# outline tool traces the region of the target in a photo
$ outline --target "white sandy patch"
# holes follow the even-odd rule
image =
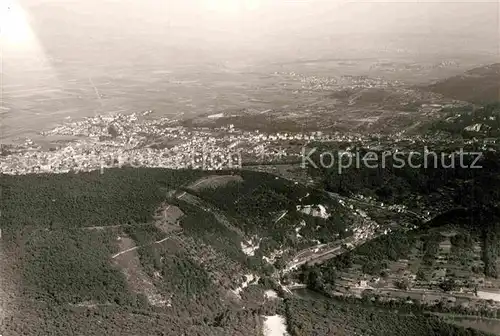
[[[368,281],[364,280],[360,280],[357,285],[353,286],[353,288],[358,289],[364,290],[367,289],[372,289],[374,288],[368,285]]]
[[[500,302],[500,293],[488,292],[482,291],[478,291],[477,294],[479,298],[486,300],[493,300],[499,302]]]
[[[208,116],[208,118],[212,119],[216,119],[224,117],[224,114],[223,113],[219,113],[217,114],[213,114]]]
[[[306,223],[303,219],[300,224],[300,226],[295,228],[296,236],[298,238],[304,238],[299,234],[301,233],[299,233],[302,228],[306,226]]]
[[[263,256],[262,259],[271,264],[275,264],[274,263],[278,257],[282,256],[284,252],[283,250],[276,250],[269,255],[271,256]]]
[[[272,264],[276,261],[275,260],[266,256],[263,256],[262,259],[270,264]]]
[[[284,317],[280,315],[274,315],[272,316],[264,316],[263,331],[264,335],[267,336],[288,336],[286,321]]]
[[[303,213],[314,217],[318,217],[326,219],[330,217],[324,205],[319,204],[321,205],[316,206],[312,205],[303,205],[305,206],[298,205],[297,207],[297,211],[301,211]]]
[[[291,293],[291,289],[306,288],[307,286],[308,285],[296,282],[293,282],[289,284],[286,288],[288,291],[289,292]]]
[[[278,298],[278,293],[276,291],[272,290],[266,290],[264,294],[267,299],[271,299]]]
[[[259,240],[255,242],[256,239],[252,240],[252,239],[246,242],[242,242],[240,243],[242,251],[242,252],[248,256],[254,256],[256,250],[259,249],[260,242],[260,238]]]
[[[259,281],[260,277],[259,276],[255,276],[252,274],[247,274],[249,275],[245,275],[245,279],[246,279],[237,289],[233,290],[233,293],[239,296],[243,290],[244,289],[250,285],[251,283],[255,283]]]

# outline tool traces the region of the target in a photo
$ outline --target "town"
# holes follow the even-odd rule
[[[151,111],[127,115],[119,114],[107,116],[95,116],[72,122],[68,122],[51,130],[42,132],[42,136],[49,138],[56,136],[69,137],[73,140],[57,142],[55,146],[44,149],[29,138],[21,145],[3,146],[0,158],[0,171],[5,174],[17,175],[35,173],[62,173],[99,170],[115,167],[157,167],[175,169],[192,169],[215,170],[239,168],[243,165],[253,163],[270,164],[288,162],[299,162],[303,157],[305,148],[315,143],[337,143],[346,144],[345,151],[351,152],[360,147],[375,150],[389,149],[395,151],[420,150],[419,145],[424,143],[430,147],[444,143],[450,148],[456,140],[437,137],[427,138],[422,135],[406,135],[403,131],[393,135],[372,134],[368,136],[355,133],[326,132],[314,131],[305,133],[299,132],[283,132],[269,133],[237,129],[231,124],[217,128],[181,126],[178,121],[166,118],[152,119],[147,117]],[[456,147],[481,143],[484,150],[495,150],[496,143],[485,140],[460,140]]]

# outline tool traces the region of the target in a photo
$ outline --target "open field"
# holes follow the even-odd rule
[[[429,84],[434,80],[443,79],[480,64],[469,59],[458,60],[450,63],[445,59],[427,59],[412,66],[402,59],[326,60],[315,60],[305,63],[260,65],[249,63],[243,67],[233,67],[222,62],[214,63],[171,64],[165,69],[160,56],[147,55],[148,62],[144,61],[130,68],[126,60],[116,60],[116,64],[112,65],[103,61],[87,64],[83,61],[46,59],[42,53],[40,62],[34,62],[27,58],[6,57],[4,61],[1,140],[12,141],[20,137],[37,138],[37,133],[60,124],[66,118],[80,118],[97,114],[130,113],[153,109],[152,117],[168,117],[174,119],[188,119],[199,115],[238,114],[242,111],[276,111],[283,117],[282,124],[289,116],[301,126],[305,126],[301,119],[324,117],[333,113],[324,126],[342,129],[366,128],[371,125],[379,127],[392,118],[409,118],[400,113],[409,112],[396,101],[407,101],[405,90],[416,84]],[[357,89],[344,98],[331,95],[340,89],[349,89],[348,85],[344,87],[323,87],[320,91],[317,85],[326,83],[319,79],[339,78],[343,76],[358,76],[385,81],[398,88],[397,92],[392,89],[386,92],[370,89]],[[293,73],[305,76],[305,83],[290,76],[275,75],[276,72],[283,74]],[[276,118],[276,114],[269,114],[269,118]],[[306,78],[317,78],[312,83]],[[391,107],[391,101],[395,99],[396,104]],[[308,126],[316,124],[314,120]]]

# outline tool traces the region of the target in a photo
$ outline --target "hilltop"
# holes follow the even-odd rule
[[[440,94],[444,96],[459,100],[477,103],[482,103],[495,102],[500,100],[500,63],[496,63],[489,65],[475,68],[468,71],[461,75],[451,77],[423,88],[429,91]]]

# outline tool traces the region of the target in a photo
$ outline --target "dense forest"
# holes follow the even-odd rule
[[[316,296],[312,298],[302,299],[294,298],[286,301],[286,319],[290,322],[288,327],[292,336],[325,335],[352,335],[409,336],[413,335],[460,336],[487,335],[479,331],[458,327],[445,323],[440,319],[431,315],[415,314],[406,314],[393,310],[370,307],[366,307],[361,304],[356,304],[323,298]]]
[[[2,175],[0,180],[2,193],[1,212],[2,241],[0,253],[9,255],[7,267],[2,269],[2,281],[17,281],[18,292],[9,294],[9,307],[0,329],[7,335],[150,335],[209,335],[216,334],[249,335],[249,330],[259,331],[256,311],[244,311],[230,300],[224,300],[226,288],[221,285],[199,257],[213,248],[208,244],[213,242],[215,250],[239,252],[240,259],[244,260],[234,238],[201,210],[182,204],[187,214],[181,224],[184,236],[164,244],[153,244],[167,236],[153,224],[155,211],[168,198],[169,192],[187,185],[207,173],[196,171],[177,171],[158,169],[111,169],[102,174],[97,172],[81,174],[10,176]],[[130,237],[138,248],[137,253],[140,262],[136,268],[124,270],[112,260],[111,256],[118,251],[121,237]],[[137,292],[130,286],[130,272],[151,283],[159,299],[166,301],[164,307],[153,306],[146,292]],[[213,239],[218,233],[222,233],[219,244]],[[126,257],[130,262],[135,257],[133,253]],[[235,267],[226,261],[228,270]]]
[[[463,161],[464,165],[463,169],[458,162],[453,170],[440,164],[435,167],[431,165],[424,167],[424,157],[412,156],[413,165],[421,164],[422,168],[413,168],[407,165],[398,169],[397,162],[393,161],[391,157],[387,157],[385,167],[370,168],[364,165],[350,167],[339,174],[336,168],[312,169],[311,173],[321,179],[326,190],[350,196],[360,194],[373,197],[386,202],[405,204],[412,201],[417,197],[422,198],[422,202],[432,202],[434,197],[442,197],[444,202],[450,202],[455,206],[470,206],[472,201],[476,204],[493,204],[500,199],[500,178],[497,174],[500,170],[500,157],[496,153],[486,152],[480,162],[481,169],[472,169],[468,167],[476,160],[471,156],[464,156]],[[418,206],[418,204],[408,203],[409,206]],[[433,157],[429,157],[428,161],[433,162]],[[408,155],[403,156],[408,163]],[[436,153],[439,159],[442,153]],[[380,158],[383,152],[378,152]]]
[[[258,274],[271,274],[274,269],[263,263],[260,254],[250,258],[242,253],[240,242],[256,233],[270,233],[271,238],[261,240],[263,254],[292,238],[288,235],[302,218],[314,226],[315,220],[297,212],[295,207],[309,191],[309,202],[322,202],[328,199],[323,195],[270,175],[243,171],[244,183],[217,190],[201,190],[198,205],[171,197],[171,191],[183,189],[207,173],[196,171],[175,171],[159,169],[109,169],[104,174],[94,173],[54,175],[2,176],[0,181],[2,193],[2,253],[8,251],[11,271],[20,276],[19,293],[15,293],[16,301],[1,328],[12,335],[48,334],[53,335],[124,335],[179,335],[186,333],[193,335],[249,335],[260,332],[261,298],[256,298],[253,287],[242,293],[241,298],[250,308],[243,310],[229,291],[241,282],[241,275],[252,270]],[[178,224],[181,230],[172,239],[155,225],[154,213],[166,200],[179,207],[184,212]],[[137,279],[151,282],[159,299],[164,301],[164,307],[151,304],[148,292],[137,292],[130,282],[130,274],[142,274]],[[128,262],[117,263],[110,257],[120,250],[121,240],[130,238],[139,249],[123,256]],[[294,214],[274,227],[268,225],[285,209]],[[140,269],[121,269],[135,258],[136,252]],[[240,205],[230,202],[240,195]],[[265,288],[275,284],[267,278]],[[304,235],[317,236],[314,231]],[[164,244],[154,243],[166,239]],[[254,196],[261,197],[256,203]]]
[[[125,168],[107,170],[103,175],[97,171],[88,173],[72,174],[44,174],[20,176],[0,175],[0,184],[2,199],[0,206],[2,217],[2,234],[12,240],[20,232],[36,229],[62,229],[93,226],[109,226],[130,223],[145,223],[151,220],[155,210],[165,199],[167,192],[175,189],[206,174],[200,171],[192,170],[140,169]]]
[[[32,291],[30,296],[36,300],[49,301],[54,301],[55,304],[88,302],[125,304],[132,305],[134,299],[127,292],[125,282],[119,271],[109,265],[108,256],[111,252],[112,236],[109,232],[87,232],[84,236],[81,232],[64,230],[42,231],[32,234],[25,246],[25,251],[22,261],[25,284],[25,290]]]
[[[243,170],[239,172],[244,180],[240,182],[231,182],[222,187],[214,188],[205,188],[189,192],[198,196],[212,206],[221,210],[234,220],[235,225],[248,235],[264,237],[259,253],[267,253],[280,246],[287,246],[299,249],[304,247],[312,241],[331,241],[334,237],[347,234],[346,230],[354,221],[352,214],[324,192],[319,190],[302,186],[270,174]],[[309,205],[316,206],[322,204],[337,215],[328,218],[314,217],[297,211],[297,205]],[[295,230],[302,221],[306,224],[299,231],[303,239],[299,241],[296,236]],[[281,217],[285,211],[287,216]]]

